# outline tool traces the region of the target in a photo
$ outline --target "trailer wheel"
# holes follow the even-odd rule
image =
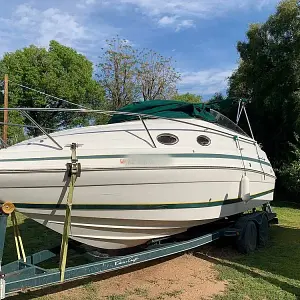
[[[245,225],[242,230],[241,235],[237,240],[237,248],[239,252],[246,254],[253,252],[254,252],[257,247],[258,233],[257,227],[255,223],[256,222],[249,220]]]
[[[258,246],[261,248],[265,247],[267,244],[269,237],[269,224],[267,216],[264,214],[262,217],[261,223],[258,228],[258,232],[259,236],[258,241]]]

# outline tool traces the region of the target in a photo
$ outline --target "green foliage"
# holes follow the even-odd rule
[[[281,176],[282,181],[285,182],[285,185],[289,191],[299,197],[300,193],[300,140],[298,135],[296,135],[296,139],[297,143],[295,144],[290,143],[292,150],[292,155],[293,155],[289,162],[283,164],[283,166],[279,169],[279,173]]]
[[[230,84],[228,92],[229,97],[242,97],[251,99],[251,104],[248,105],[248,113],[250,117],[255,137],[264,145],[264,149],[269,156],[273,164],[276,168],[280,168],[284,162],[286,162],[292,154],[288,143],[294,140],[294,132],[300,132],[300,23],[299,14],[300,16],[300,7],[297,0],[285,0],[278,5],[276,13],[270,16],[268,20],[262,24],[252,24],[247,33],[247,41],[237,43],[237,48],[241,58],[239,66],[230,79]]]
[[[209,103],[211,107],[221,112],[228,117],[231,111],[231,105],[223,105],[224,103],[228,103],[228,99],[220,93],[215,93],[207,102],[208,105]],[[229,101],[231,101],[230,98]]]
[[[215,93],[209,100],[208,102],[210,103],[213,102],[222,101],[226,100],[226,97],[221,94],[223,93]]]
[[[202,97],[203,96],[190,93],[186,93],[182,94],[177,94],[171,99],[176,100],[192,103],[198,103],[202,102]]]
[[[36,92],[22,88],[18,84],[31,87],[57,97],[62,98],[87,107],[94,108],[102,108],[104,104],[104,91],[98,83],[92,78],[93,72],[93,65],[88,59],[71,48],[62,45],[55,41],[51,41],[48,50],[32,45],[26,48],[10,53],[6,53],[0,63],[0,77],[3,77],[6,72],[9,76],[9,107],[32,107],[43,108],[48,106],[56,108],[76,108],[61,101],[46,97]],[[91,117],[84,115],[65,113],[49,113],[33,112],[29,114],[43,127],[57,128],[60,127],[67,127],[75,125],[86,125],[91,121]],[[9,112],[9,121],[12,122],[30,124],[30,122],[22,118],[16,113]],[[29,129],[29,135],[40,135],[39,130],[33,129]],[[9,132],[9,137],[16,131],[21,134],[20,129],[11,128]]]

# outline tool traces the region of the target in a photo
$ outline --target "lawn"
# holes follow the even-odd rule
[[[227,282],[225,292],[215,296],[215,300],[240,299],[300,299],[300,264],[298,260],[300,256],[300,209],[277,204],[274,208],[278,215],[279,221],[279,225],[272,225],[270,231],[270,240],[267,247],[249,255],[240,255],[230,246],[226,246],[218,247],[214,245],[210,245],[200,248],[200,250],[194,253],[194,257],[198,257],[205,260],[213,263],[213,267],[218,271],[218,280]],[[48,230],[35,222],[25,218],[19,214],[18,216],[20,228],[27,254],[43,249],[49,248],[60,243],[60,235]],[[10,222],[7,232],[6,245],[4,256],[4,263],[11,261],[16,259],[16,254],[13,237],[11,224]],[[95,294],[97,287],[97,281],[85,280],[78,292],[82,293],[80,299],[96,299]],[[47,290],[41,293],[30,293],[15,297],[15,299],[48,299]],[[50,299],[66,299],[72,297],[69,293],[68,288],[58,287],[55,291],[59,291],[67,289],[62,295],[60,292],[58,296],[52,295]],[[182,299],[179,294],[161,299]],[[140,293],[139,299],[150,299]],[[154,272],[158,272],[161,267],[158,263],[157,268]],[[52,293],[55,292],[51,287],[48,291]],[[122,299],[132,299],[124,296]],[[120,299],[112,297],[107,299]]]
[[[229,248],[218,249],[214,248],[206,249],[205,254],[210,261],[214,262],[219,273],[219,279],[228,281],[227,292],[216,297],[216,300],[255,299],[300,299],[300,265],[299,261],[300,253],[300,209],[277,205],[274,209],[278,215],[279,221],[279,225],[272,225],[270,232],[270,239],[269,244],[265,249],[260,249],[254,253],[249,255],[240,255]]]

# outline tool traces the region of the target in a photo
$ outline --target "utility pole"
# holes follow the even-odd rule
[[[8,108],[8,74],[5,74],[4,83],[4,108]],[[8,111],[6,110],[4,110],[4,117],[3,136],[3,140],[6,144],[7,142],[7,133],[8,129],[7,125],[8,121]]]

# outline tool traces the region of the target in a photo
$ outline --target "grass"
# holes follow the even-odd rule
[[[143,288],[136,288],[135,290],[134,288],[133,294],[146,298],[148,297],[148,290]]]
[[[162,294],[168,297],[171,298],[173,297],[176,298],[184,292],[180,290],[173,290],[175,291],[167,292],[166,292]]]
[[[113,294],[106,297],[107,299],[108,300],[125,300],[129,299],[130,296],[135,295],[136,295],[142,298],[143,299],[149,299],[148,296],[148,290],[143,288],[135,288],[135,289],[131,291],[132,290],[128,290],[123,294]]]
[[[17,213],[18,226],[19,228],[26,255],[30,254],[46,249],[50,249],[58,246],[61,242],[61,235],[30,219],[19,213]],[[9,262],[17,260],[17,255],[11,218],[9,216],[7,225],[5,246],[3,256],[3,264],[9,263]],[[74,251],[71,248],[68,253],[68,266],[73,266],[77,265],[81,263],[85,263],[90,262],[81,255],[75,255]],[[48,260],[40,265],[41,267],[53,269],[58,267],[59,261],[59,257],[58,257]]]
[[[243,255],[235,254],[225,258],[220,255],[214,255],[210,258],[216,265],[220,279],[228,282],[227,290],[225,294],[216,296],[215,300],[264,299],[274,299],[291,300],[300,299],[300,265],[299,261],[300,253],[300,209],[285,207],[275,207],[279,220],[279,225],[272,225],[270,232],[270,239],[269,244],[266,248],[261,249],[250,255]]]
[[[107,296],[107,300],[124,300],[128,297],[125,295],[109,295],[111,296]]]
[[[24,215],[17,213],[18,224],[19,226],[20,232],[26,253],[26,254],[30,254],[44,249],[48,249],[44,247],[46,246],[50,248],[54,247],[60,244],[61,240],[61,236],[53,231],[48,229],[34,221],[25,217]],[[16,249],[14,239],[13,229],[11,219],[9,216],[7,226],[5,246],[3,257],[4,264],[13,261],[17,259]]]

